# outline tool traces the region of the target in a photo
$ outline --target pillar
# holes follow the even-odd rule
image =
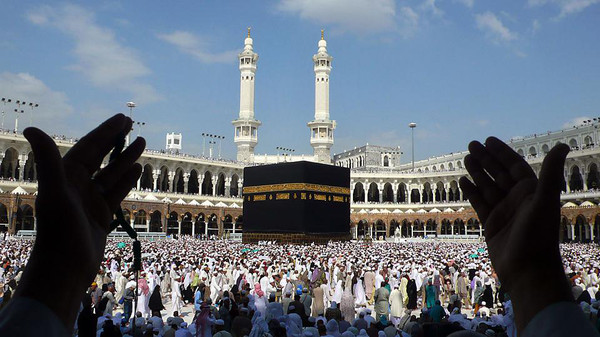
[[[135,214],[131,214],[130,217],[130,226],[135,229],[134,224],[135,218]]]
[[[384,189],[383,187],[384,185],[380,183],[377,184],[379,194],[379,198],[378,202],[381,203],[383,202],[383,195]]]
[[[147,218],[146,221],[146,232],[150,232],[150,219]]]
[[[363,185],[364,197],[363,203],[367,203],[368,199],[369,185],[368,180],[366,180]]]
[[[571,240],[574,240],[575,236],[574,224],[572,224],[570,225],[571,231]]]
[[[225,189],[224,194],[225,197],[229,197],[230,196],[231,178],[232,177],[227,177],[226,176],[224,185]]]
[[[187,194],[188,192],[188,188],[190,176],[190,173],[184,173],[183,177],[184,185],[184,193]]]
[[[158,188],[158,180],[160,173],[160,171],[159,170],[155,170],[152,175],[153,179],[153,191],[156,191]]]
[[[414,225],[415,224],[411,223],[411,238],[414,237]]]
[[[212,176],[214,177],[211,177],[212,186],[212,190],[210,194],[210,195],[215,196],[216,196],[216,190],[218,181],[218,177]]]
[[[179,220],[177,221],[178,225],[178,235],[181,235],[181,222],[182,224],[181,220]]]
[[[137,181],[136,185],[136,189],[139,191],[141,187],[141,175],[140,177]]]
[[[592,242],[595,240],[594,231],[594,224],[589,224],[590,234],[590,238]]]
[[[393,196],[393,203],[398,203],[397,192],[398,194],[398,188],[399,184],[392,184]]]
[[[202,185],[203,179],[199,176],[197,180],[198,180],[198,195],[201,195],[202,193]],[[203,175],[202,176],[203,178]]]
[[[175,176],[175,172],[173,171],[169,171],[168,173],[168,177],[169,185],[167,189],[167,192],[175,192],[175,188],[176,188],[174,181]]]
[[[195,222],[192,222],[192,237],[195,237],[196,233],[195,234],[195,229],[197,221],[193,221]]]
[[[483,235],[483,229],[481,223],[479,226],[479,237],[482,237]]]
[[[452,224],[450,224],[451,230],[451,235],[454,235],[454,231],[453,228],[454,230],[454,225]]]

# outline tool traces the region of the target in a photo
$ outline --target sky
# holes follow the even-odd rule
[[[588,118],[600,116],[600,0],[532,0],[520,1],[466,0],[306,0],[152,2],[139,0],[117,1],[38,2],[6,0],[0,15],[0,96],[40,104],[36,109],[23,108],[19,129],[32,123],[50,133],[78,137],[116,112],[129,113],[125,102],[134,101],[133,119],[147,124],[138,131],[147,139],[149,149],[164,149],[166,132],[182,132],[183,153],[202,154],[202,133],[222,135],[222,157],[235,158],[232,121],[239,113],[239,74],[236,55],[242,50],[247,27],[251,27],[255,50],[259,55],[255,92],[255,117],[262,121],[256,153],[276,153],[277,146],[294,149],[296,153],[312,154],[307,123],[314,118],[314,75],[311,56],[316,53],[321,29],[325,30],[329,53],[333,58],[330,86],[330,115],[337,123],[332,154],[366,144],[401,147],[404,162],[410,162],[410,122],[418,123],[415,132],[415,160],[465,150],[468,141],[494,135],[504,139],[556,130]],[[16,105],[2,105],[5,129],[14,127]]]

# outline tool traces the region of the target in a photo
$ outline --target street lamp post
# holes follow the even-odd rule
[[[19,114],[23,114],[25,112],[22,110],[18,109],[14,109],[14,111],[16,114],[15,125],[14,132],[15,134],[18,133],[18,124]]]
[[[138,137],[140,136],[142,127],[145,125],[145,122],[138,122],[140,121],[136,122],[136,123],[138,126],[138,131],[137,135]]]
[[[12,101],[12,99],[3,97],[2,99],[1,97],[1,102],[3,103],[2,114],[2,120],[1,129],[4,130],[5,112],[4,108],[5,110],[6,103],[11,103]]]
[[[129,109],[129,118],[132,119],[132,109],[136,107],[136,103],[129,101],[131,102],[127,102],[126,105]],[[126,144],[129,145],[130,143],[130,141],[129,132],[126,137]]]
[[[39,107],[39,104],[31,102],[28,103],[30,104],[28,104],[31,109],[30,120],[30,125],[28,126],[32,126],[33,113],[33,109]]]
[[[413,122],[409,124],[409,128],[411,128],[412,149],[411,153],[412,157],[412,171],[414,171],[414,129],[416,128],[417,124]]]

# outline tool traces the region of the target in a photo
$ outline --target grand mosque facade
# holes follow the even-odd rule
[[[146,235],[198,235],[222,237],[239,235],[243,227],[242,204],[243,170],[245,166],[304,160],[346,167],[351,170],[351,233],[356,238],[368,236],[377,239],[425,237],[452,240],[470,240],[482,238],[482,225],[458,185],[458,179],[467,174],[462,162],[467,152],[455,152],[418,161],[413,164],[400,164],[400,147],[365,145],[331,156],[336,124],[329,114],[329,82],[333,59],[328,53],[326,41],[322,32],[317,52],[312,58],[315,77],[315,117],[307,122],[313,154],[303,155],[258,155],[253,151],[258,143],[260,123],[254,112],[254,88],[258,59],[249,30],[243,50],[238,56],[240,75],[240,110],[237,119],[232,121],[237,152],[236,160],[230,161],[163,151],[146,150],[139,160],[143,167],[143,173],[136,186],[122,204],[126,217],[137,231]],[[543,158],[550,148],[560,142],[568,144],[571,148],[565,167],[565,191],[561,196],[563,206],[560,233],[562,241],[600,241],[600,139],[600,117],[559,131],[536,134],[510,140],[509,145],[525,158],[538,174]],[[0,136],[0,231],[34,235],[36,227],[34,202],[37,191],[36,173],[30,146],[20,132],[2,132]],[[76,140],[57,136],[56,142],[62,154],[66,153]]]

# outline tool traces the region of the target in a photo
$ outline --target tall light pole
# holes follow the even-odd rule
[[[136,103],[129,101],[131,102],[127,102],[126,105],[129,109],[129,118],[132,119],[132,109],[136,107]],[[129,132],[126,137],[126,144],[129,145],[130,143],[130,139]]]
[[[30,104],[28,104],[31,109],[30,118],[30,122],[29,126],[32,126],[33,110],[35,108],[39,107],[39,104],[31,102],[28,103]]]
[[[138,126],[138,131],[137,135],[138,137],[140,136],[142,127],[147,123],[143,122],[138,122],[140,121],[136,122],[136,123]]]
[[[4,111],[6,103],[11,103],[12,101],[12,99],[3,97],[2,99],[1,97],[1,102],[3,103],[2,114],[2,120],[1,129],[4,130],[4,129],[5,111]]]
[[[16,134],[18,131],[18,124],[19,114],[23,114],[25,112],[21,109],[14,109],[14,111],[16,114],[15,124],[14,133]]]
[[[412,149],[411,153],[412,157],[412,170],[414,173],[414,129],[416,128],[417,124],[413,122],[411,123],[409,123],[409,128],[411,128]]]

